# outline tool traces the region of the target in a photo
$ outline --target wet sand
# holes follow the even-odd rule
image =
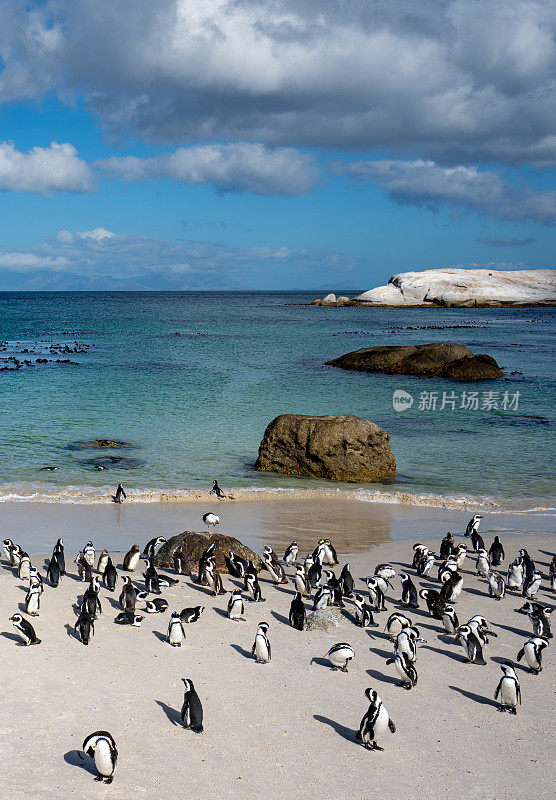
[[[486,667],[464,663],[464,652],[422,608],[408,613],[427,640],[417,655],[418,685],[408,693],[398,686],[394,667],[384,664],[393,649],[382,629],[389,613],[400,608],[399,577],[387,595],[387,611],[377,615],[378,628],[360,629],[353,624],[349,599],[339,627],[331,631],[297,632],[286,623],[293,586],[275,588],[261,572],[261,584],[266,603],[246,603],[245,622],[232,622],[225,617],[228,595],[215,598],[185,577],[164,593],[171,606],[166,614],[146,616],[140,629],[115,626],[121,577],[113,595],[101,589],[102,614],[88,648],[73,637],[74,603],[87,586],[69,574],[57,589],[46,586],[39,616],[34,622],[41,646],[16,647],[17,634],[8,619],[25,599],[22,584],[3,561],[0,570],[0,650],[3,666],[2,747],[0,751],[3,796],[10,800],[74,798],[128,798],[244,800],[257,797],[356,800],[473,797],[488,800],[547,800],[553,796],[552,764],[555,660],[553,639],[545,652],[543,673],[534,677],[518,666],[524,701],[516,717],[499,713],[492,697],[501,674],[498,661],[514,658],[531,631],[528,617],[514,613],[524,600],[513,594],[498,602],[488,597],[486,582],[475,577],[474,557],[464,563],[465,588],[455,607],[461,622],[481,612],[498,635],[485,651]],[[448,523],[461,530],[468,517],[409,510],[407,518],[391,507],[378,514],[375,504],[360,511],[367,527],[359,529],[353,517],[333,535],[341,565],[349,559],[358,590],[377,564],[388,560],[405,570],[412,556],[411,541],[426,541],[425,530],[442,535]],[[142,544],[152,535],[192,527],[199,510],[180,509],[177,518],[168,518],[157,507],[92,509],[51,507],[26,517],[27,536],[45,537],[50,546],[58,535],[85,542],[90,536],[101,549],[111,536],[128,536]],[[339,518],[307,509],[299,518],[270,513],[268,505],[253,516],[245,506],[226,506],[226,532],[250,531],[245,542],[289,543],[294,530],[303,550],[311,548],[320,533],[339,525]],[[398,729],[381,740],[385,752],[366,752],[353,737],[368,704],[363,691],[370,686],[378,691]],[[86,735],[99,728],[111,731],[119,750],[119,764],[111,787],[93,782],[94,767],[76,754]],[[524,544],[544,575],[539,601],[554,606],[554,594],[548,590],[547,571],[556,537],[539,533],[502,535],[509,562]],[[193,680],[205,708],[205,731],[200,736],[182,728],[179,719],[183,693],[182,676]],[[172,648],[164,638],[170,611],[200,604],[207,606],[198,623],[186,626],[186,640],[181,648]],[[338,640],[351,642],[356,654],[347,674],[332,671],[323,656]],[[273,660],[258,666],[250,654],[258,621],[268,621]],[[4,534],[28,547],[30,542],[8,525],[10,517],[5,508],[2,520]],[[493,537],[485,531],[511,527],[497,516],[483,520],[487,547]],[[436,569],[431,580],[413,578],[418,587],[437,586]],[[381,544],[369,548],[370,535],[383,538]],[[224,575],[227,591],[239,583]],[[66,561],[72,574],[74,566],[68,545]],[[520,515],[521,525],[529,530],[529,520]]]

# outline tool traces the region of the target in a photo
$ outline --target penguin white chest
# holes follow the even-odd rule
[[[94,755],[95,766],[101,775],[108,777],[113,773],[113,766],[110,748],[108,743],[103,740],[99,740],[96,745]]]
[[[503,677],[501,685],[501,699],[503,704],[515,707],[517,706],[517,694],[515,681],[507,677]]]
[[[169,636],[170,644],[174,645],[175,644],[181,644],[184,637],[182,629],[180,623],[175,623],[171,625],[170,630]]]
[[[539,665],[534,645],[530,643],[525,643],[524,649],[525,657],[529,666],[534,669],[538,669],[540,665]]]
[[[265,662],[269,660],[269,654],[268,650],[267,641],[265,637],[261,635],[257,635],[255,639],[255,654],[257,661]]]
[[[389,716],[386,710],[382,704],[381,704],[377,718],[374,725],[374,738],[376,739],[380,736],[385,733],[388,727]]]

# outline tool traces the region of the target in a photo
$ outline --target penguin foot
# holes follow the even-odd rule
[[[106,784],[111,784],[113,780],[113,776],[109,776],[111,777],[106,778],[105,783]]]
[[[104,780],[103,776],[100,775],[96,777],[95,776],[94,781],[99,782],[103,781]]]

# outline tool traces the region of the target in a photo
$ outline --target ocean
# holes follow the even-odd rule
[[[104,499],[121,480],[133,501],[155,501],[163,491],[174,500],[192,491],[209,489],[214,478],[227,490],[253,495],[311,489],[349,492],[361,500],[440,505],[457,508],[463,504],[503,510],[538,510],[549,513],[556,507],[554,487],[554,341],[556,310],[548,308],[496,309],[415,309],[327,308],[308,305],[320,292],[0,293],[0,367],[15,367],[15,359],[32,364],[0,371],[0,500],[34,500],[90,503]],[[352,414],[372,420],[391,434],[391,447],[397,461],[398,477],[385,483],[339,484],[256,472],[253,467],[265,428],[276,415],[287,412],[311,414]],[[351,372],[325,366],[325,360],[370,345],[419,343],[452,340],[493,356],[506,373],[504,380],[475,383]],[[121,449],[102,451],[87,449],[79,443],[101,437],[126,443]],[[393,407],[394,392],[410,394],[413,404],[399,411]]]

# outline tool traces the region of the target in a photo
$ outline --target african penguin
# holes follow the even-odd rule
[[[179,612],[172,612],[168,627],[167,635],[170,645],[181,647],[182,642],[185,638],[185,633]]]
[[[527,641],[517,654],[517,660],[519,663],[524,656],[529,668],[529,670],[532,674],[537,675],[542,671],[542,650],[548,646],[548,640],[541,637],[533,637]]]
[[[304,630],[306,619],[306,612],[304,604],[302,600],[302,596],[300,592],[297,591],[290,605],[289,618],[290,625],[297,630]]]
[[[95,555],[95,549],[93,545],[92,541],[89,540],[83,549],[83,554],[87,562],[92,569],[94,567]]]
[[[293,541],[287,548],[284,555],[284,562],[289,565],[293,565],[296,561],[298,555],[299,549],[297,541]]]
[[[265,622],[261,622],[258,626],[257,631],[252,649],[252,653],[255,657],[258,664],[267,663],[271,660],[271,646],[268,637],[268,631],[269,625]]]
[[[181,719],[184,727],[194,732],[199,733],[203,732],[203,710],[202,705],[193,683],[190,679],[182,679],[184,686],[184,698],[181,713]]]
[[[74,626],[74,632],[76,636],[84,645],[88,645],[92,636],[94,635],[94,620],[89,615],[85,608],[80,614]]]
[[[35,631],[32,625],[18,613],[17,613],[10,617],[11,620],[16,628],[22,633],[23,641],[17,645],[23,646],[23,645],[27,646],[31,645],[40,644],[41,640],[37,638]]]
[[[495,567],[500,566],[501,562],[505,559],[505,555],[503,546],[498,535],[494,539],[489,550],[489,556],[491,565]]]
[[[297,567],[296,573],[293,580],[297,591],[303,596],[311,596],[311,588],[304,565],[300,564]]]
[[[476,576],[485,578],[490,570],[490,565],[489,556],[485,548],[483,548],[478,550],[477,556],[476,567]]]
[[[505,597],[506,587],[505,581],[497,571],[490,570],[487,575],[490,596],[499,601],[501,599]]]
[[[451,635],[455,635],[459,626],[459,621],[456,613],[452,605],[448,604],[444,606],[442,618],[443,625],[446,632]]]
[[[101,575],[103,574],[109,557],[108,549],[103,549],[99,556],[97,567],[97,572]]]
[[[130,550],[125,554],[123,561],[123,569],[126,571],[134,571],[138,564],[141,554],[139,546],[135,543]]]
[[[52,587],[58,587],[61,577],[60,569],[59,568],[59,564],[56,558],[53,555],[48,564],[46,571],[46,575],[49,582]]]
[[[220,574],[216,569],[215,559],[213,557],[209,557],[205,564],[204,571],[205,579],[214,596],[225,594],[225,592]]]
[[[500,666],[504,674],[499,683],[496,689],[494,697],[495,701],[500,695],[500,712],[504,712],[508,709],[511,714],[517,714],[517,704],[521,702],[521,691],[518,679],[512,664],[508,662],[502,662]]]
[[[98,731],[89,735],[85,740],[82,746],[83,752],[93,759],[97,770],[99,774],[94,781],[103,781],[107,784],[112,783],[117,762],[118,754],[115,742],[111,734],[106,731]]]
[[[128,625],[136,627],[140,627],[143,618],[142,616],[129,611],[120,612],[115,618],[114,622],[121,625]]]
[[[168,601],[160,597],[156,597],[151,600],[147,600],[145,609],[146,613],[164,613],[168,608]]]
[[[418,599],[418,594],[417,589],[408,573],[400,573],[399,578],[400,576],[402,591],[401,601],[406,607],[419,608]]]
[[[117,579],[117,572],[110,557],[107,560],[107,561],[103,575],[103,584],[105,588],[112,592],[114,591]]]
[[[442,618],[445,602],[440,593],[433,589],[423,589],[419,591],[419,596],[426,601],[428,612],[434,618],[441,620]]]
[[[355,585],[353,577],[350,571],[350,566],[347,562],[343,567],[340,576],[339,580],[341,588],[342,594],[346,597],[351,598],[353,595],[354,587]]]
[[[440,595],[445,602],[454,603],[462,591],[463,585],[463,576],[460,572],[456,571],[445,581],[440,591]]]
[[[324,657],[328,658],[331,664],[332,670],[340,670],[344,672],[348,672],[348,664],[354,657],[354,651],[351,645],[347,643],[337,643],[330,648]]]
[[[244,612],[244,602],[242,596],[242,589],[236,589],[232,591],[228,604],[227,611],[228,618],[234,621],[245,621],[243,616]]]
[[[193,623],[197,621],[200,617],[201,613],[205,610],[205,606],[198,606],[196,607],[188,608],[184,608],[180,613],[180,617],[182,621],[187,624]]]
[[[145,545],[142,556],[148,560],[154,560],[155,556],[156,549],[159,545],[163,544],[167,541],[165,537],[159,536],[152,539]]]
[[[444,560],[452,554],[455,544],[453,534],[448,532],[442,540],[440,547],[440,558]]]
[[[466,650],[469,663],[484,665],[487,665],[483,657],[481,642],[480,641],[472,630],[467,624],[459,627],[456,638],[457,640]]]
[[[369,604],[365,602],[365,598],[359,594],[354,594],[354,604],[356,608],[355,615],[355,623],[360,627],[377,627],[379,623],[375,623],[373,617],[372,610]]]
[[[394,663],[397,672],[401,679],[401,681],[399,685],[408,690],[414,687],[417,683],[417,672],[414,663],[410,661],[406,654],[402,652],[398,652],[393,659],[392,657],[386,660],[387,665]]]
[[[30,587],[27,593],[25,602],[26,604],[26,613],[31,616],[38,616],[40,607],[40,598],[41,592],[39,587]]]
[[[384,750],[377,743],[377,739],[383,735],[389,729],[391,733],[395,733],[396,729],[394,722],[392,721],[377,692],[371,688],[366,688],[365,694],[370,704],[368,709],[362,719],[358,730],[356,733],[356,739],[361,742],[366,749],[373,750]]]
[[[53,550],[53,558],[55,558],[58,563],[59,570],[62,577],[66,572],[65,567],[65,563],[64,548],[63,539],[59,538],[56,543]]]
[[[404,615],[398,612],[394,612],[389,617],[383,630],[388,633],[389,638],[393,641],[397,638],[398,634],[405,628],[411,626],[411,620]]]

